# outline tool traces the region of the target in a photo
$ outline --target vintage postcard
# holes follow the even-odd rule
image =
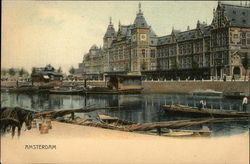
[[[0,113],[1,127],[1,144],[0,163],[7,164],[42,163],[121,164],[249,164],[249,159],[250,75],[250,1],[52,1],[18,1],[2,0],[1,87],[1,109]]]

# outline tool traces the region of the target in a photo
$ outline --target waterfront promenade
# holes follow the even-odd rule
[[[10,133],[1,138],[1,157],[2,163],[86,163],[91,164],[106,163],[113,164],[111,163],[141,164],[145,163],[149,164],[162,163],[180,164],[184,163],[201,164],[219,164],[223,163],[230,164],[248,164],[249,156],[249,133],[246,133],[229,136],[206,138],[177,138],[153,136],[134,133],[103,129],[99,128],[75,125],[56,122],[52,122],[53,127],[48,134],[40,134],[38,129],[32,129],[29,131],[22,131],[20,139],[15,138],[11,139]],[[56,145],[56,149],[26,149],[25,145]]]

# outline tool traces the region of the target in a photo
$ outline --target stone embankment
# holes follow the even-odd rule
[[[215,91],[228,92],[239,92],[250,93],[250,82],[248,81],[229,81],[223,82],[225,81],[143,81],[142,83],[144,90],[143,88],[143,93],[171,93],[182,94],[189,93],[196,90],[203,90],[210,89]],[[84,85],[84,81],[65,81],[61,84],[66,86],[69,85]],[[105,82],[103,81],[89,81],[88,80],[87,85],[98,86],[98,87],[105,86]],[[16,86],[16,82],[1,82],[1,86]],[[21,82],[19,82],[19,86],[20,85],[24,84]]]
[[[166,82],[156,81],[152,82],[146,81],[148,82],[143,82],[143,86],[144,88],[143,92],[146,93],[180,93],[178,94],[185,93],[189,93],[196,90],[205,90],[210,89],[215,91],[228,92],[240,92],[249,93],[250,83],[247,81],[237,81],[233,82],[229,81],[225,82],[219,81],[200,81],[184,82],[170,81]]]

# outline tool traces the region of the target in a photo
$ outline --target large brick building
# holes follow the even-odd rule
[[[186,31],[178,31],[173,28],[171,34],[164,36],[157,36],[146,20],[141,9],[141,4],[139,4],[139,10],[133,24],[129,25],[121,25],[120,21],[117,32],[114,28],[111,19],[106,32],[103,38],[103,47],[92,46],[88,53],[84,57],[83,62],[79,64],[78,73],[95,79],[104,74],[135,72],[143,75],[148,79],[154,79],[158,78],[169,79],[200,79],[221,78],[225,75],[229,80],[233,76],[237,79],[245,77],[245,70],[242,64],[242,59],[250,55],[250,7],[246,6],[240,6],[224,4],[218,1],[218,6],[213,12],[213,20],[210,26],[197,20],[197,25],[195,29],[189,29],[189,26]]]

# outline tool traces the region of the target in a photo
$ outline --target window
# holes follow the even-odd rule
[[[134,49],[134,57],[137,57],[137,51],[138,50]]]
[[[246,45],[246,40],[247,42],[246,37],[246,32],[242,32],[241,35],[241,39],[242,45]]]
[[[144,49],[142,49],[142,57],[145,58],[146,58],[146,50]]]
[[[150,52],[150,54],[151,58],[155,58],[155,50],[153,48]]]

